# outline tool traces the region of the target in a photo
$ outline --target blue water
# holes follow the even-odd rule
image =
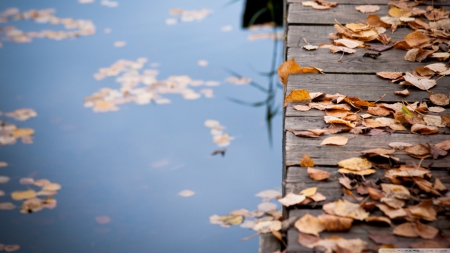
[[[269,71],[271,67],[273,40],[249,41],[247,37],[250,31],[240,29],[243,1],[226,7],[227,1],[187,1],[175,0],[169,1],[121,0],[117,8],[110,8],[100,5],[99,0],[91,4],[80,4],[75,0],[67,1],[45,0],[2,0],[0,4],[0,11],[14,6],[21,10],[55,8],[56,16],[93,20],[98,32],[91,36],[62,40],[36,39],[30,43],[20,44],[4,41],[0,53],[0,111],[7,112],[22,108],[34,108],[39,115],[22,123],[10,118],[0,117],[21,127],[34,128],[34,144],[19,143],[0,147],[0,161],[8,162],[9,166],[0,170],[0,175],[11,177],[11,181],[0,186],[8,195],[0,197],[0,202],[11,202],[20,207],[21,202],[12,200],[8,194],[15,190],[26,190],[27,186],[18,184],[21,177],[46,178],[63,186],[57,195],[58,207],[24,215],[18,209],[0,212],[0,243],[21,245],[19,252],[109,252],[211,252],[224,253],[257,252],[258,239],[241,242],[241,238],[253,235],[254,231],[237,227],[224,228],[209,223],[209,217],[214,214],[222,215],[236,209],[254,210],[261,200],[253,195],[263,190],[279,188],[281,180],[281,116],[273,117],[273,146],[269,144],[264,107],[253,108],[230,102],[229,97],[253,102],[264,100],[267,95],[248,85],[238,86],[224,82],[230,75],[225,69],[232,70],[265,86],[269,83],[266,77],[258,75],[257,71]],[[104,87],[119,88],[113,77],[98,81],[92,78],[99,68],[108,67],[119,59],[135,60],[140,57],[147,57],[149,63],[160,63],[158,79],[165,79],[172,75],[187,75],[194,79],[221,81],[221,85],[214,88],[214,97],[187,101],[178,95],[169,96],[173,103],[165,105],[137,105],[133,103],[121,105],[118,112],[96,113],[83,106],[84,98]],[[217,148],[204,122],[208,119],[218,120],[234,138],[228,147],[225,157],[209,155]],[[211,9],[213,13],[200,22],[190,22],[166,25],[165,20],[172,17],[168,11],[174,7],[190,10]],[[60,30],[64,27],[33,23],[32,21],[15,21],[10,23],[26,31],[46,29]],[[95,216],[109,216],[112,222],[102,225],[95,221]],[[194,191],[194,196],[185,198],[176,195],[185,188]],[[127,41],[126,47],[117,48],[113,46],[115,41]],[[201,67],[196,64],[198,60],[208,60],[209,66]],[[221,32],[221,26],[232,25],[233,31]],[[112,34],[103,33],[104,28],[112,28]],[[166,166],[154,167],[155,162]]]

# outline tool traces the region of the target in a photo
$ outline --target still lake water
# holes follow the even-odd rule
[[[0,12],[13,7],[21,10],[55,8],[55,16],[91,20],[97,29],[93,35],[59,41],[36,37],[31,43],[18,43],[2,40],[3,46],[0,50],[0,111],[10,112],[20,108],[33,108],[39,115],[24,122],[3,116],[0,120],[35,130],[34,143],[0,146],[0,161],[8,162],[8,166],[0,169],[0,175],[11,177],[10,181],[0,186],[7,195],[0,197],[0,202],[13,202],[18,208],[11,210],[0,210],[0,244],[20,244],[19,252],[197,252],[215,252],[219,253],[258,252],[258,239],[241,242],[241,238],[253,235],[254,231],[234,226],[227,228],[210,224],[209,217],[214,214],[223,215],[237,209],[255,210],[261,201],[255,194],[266,189],[281,189],[281,116],[275,116],[272,120],[273,146],[270,145],[266,123],[266,108],[245,106],[232,102],[229,97],[254,103],[263,100],[268,96],[251,85],[237,85],[226,82],[231,70],[264,86],[268,87],[268,78],[258,73],[270,71],[274,43],[271,39],[249,40],[248,35],[256,32],[240,29],[243,1],[227,6],[227,1],[172,1],[119,0],[119,5],[113,8],[102,5],[99,0],[89,4],[80,4],[75,0],[67,1],[45,0],[38,1],[20,0],[2,0],[0,4]],[[158,70],[157,80],[165,80],[172,76],[186,75],[195,80],[216,81],[221,85],[208,87],[192,87],[197,91],[206,88],[213,90],[214,96],[189,100],[178,94],[164,95],[171,103],[138,105],[134,103],[121,104],[118,111],[98,113],[84,106],[84,99],[105,87],[120,89],[115,76],[98,81],[93,75],[121,59],[135,61],[139,58],[148,58],[142,69]],[[12,191],[36,188],[18,183],[23,177],[44,178],[63,185],[55,197],[58,207],[29,214],[20,213],[21,201],[11,200]],[[211,155],[212,151],[220,148],[212,140],[210,129],[203,124],[208,119],[218,120],[234,138],[226,149],[225,157]],[[175,7],[190,10],[210,9],[212,13],[200,21],[166,24],[166,20],[174,17],[168,12]],[[25,31],[64,30],[64,25],[40,24],[30,20],[19,20],[1,24],[0,26],[13,25]],[[110,222],[101,225],[95,220],[100,216],[109,216]],[[182,197],[177,194],[185,189],[195,192],[194,196]],[[276,105],[281,103],[281,90],[277,88]],[[116,41],[126,41],[125,47],[114,47]],[[207,60],[208,66],[199,66],[198,60]],[[281,57],[279,53],[276,66],[280,65]],[[104,33],[105,28],[111,29],[111,33]]]

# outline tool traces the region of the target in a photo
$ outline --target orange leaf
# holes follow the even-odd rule
[[[313,167],[314,165],[314,163],[312,159],[306,154],[304,154],[304,155],[300,162],[300,166],[303,167]]]

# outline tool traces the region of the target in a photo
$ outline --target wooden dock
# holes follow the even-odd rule
[[[417,101],[422,102],[428,98],[428,92],[414,87],[408,88],[410,95],[405,97],[394,95],[394,91],[402,90],[406,87],[377,76],[375,72],[411,72],[418,67],[440,62],[436,60],[428,60],[424,62],[411,62],[404,59],[406,51],[394,49],[385,51],[376,59],[362,56],[368,52],[376,52],[357,47],[354,54],[331,53],[329,49],[325,48],[309,51],[302,48],[308,43],[312,45],[331,44],[328,34],[337,32],[334,26],[337,21],[341,24],[364,22],[370,13],[362,13],[354,9],[356,5],[375,4],[380,5],[380,10],[374,13],[380,17],[389,15],[388,0],[333,0],[339,4],[329,10],[317,10],[302,5],[300,0],[288,0],[286,4],[286,22],[285,61],[293,58],[302,67],[314,66],[323,70],[324,74],[316,74],[290,75],[285,90],[285,97],[293,90],[304,89],[310,92],[323,92],[327,94],[341,94],[373,102],[390,104],[405,101],[411,104]],[[295,136],[292,130],[322,129],[330,125],[324,122],[325,112],[320,110],[301,111],[294,109],[293,104],[288,104],[284,111],[283,160],[283,194],[294,193],[298,194],[303,189],[314,187],[328,199],[324,201],[286,207],[284,211],[285,219],[299,218],[306,214],[317,216],[324,213],[323,205],[345,198],[350,199],[343,191],[343,187],[337,179],[343,176],[338,171],[338,162],[345,159],[356,157],[364,158],[360,151],[378,148],[391,149],[388,144],[392,142],[403,142],[412,144],[427,143],[435,144],[450,139],[450,127],[440,127],[438,134],[426,135],[416,134],[409,131],[397,131],[375,136],[345,132],[331,135],[322,135],[316,138],[307,138]],[[346,232],[320,232],[320,239],[335,235],[345,238],[359,238],[368,243],[365,252],[377,252],[381,246],[402,248],[427,247],[438,246],[442,248],[450,247],[449,207],[434,205],[437,212],[436,221],[420,221],[439,230],[438,236],[430,239],[423,239],[419,237],[405,237],[392,235],[394,228],[407,221],[409,217],[398,219],[392,219],[392,226],[354,220],[350,230]],[[402,150],[397,150],[394,154],[401,162],[379,159],[373,162],[377,166],[381,163],[393,164],[390,168],[394,168],[395,164],[420,165],[431,170],[432,177],[428,181],[433,182],[437,177],[450,190],[450,155],[442,156],[435,160],[431,157],[422,160],[412,157]],[[292,225],[286,232],[287,245],[286,249],[287,253],[302,252],[314,252],[314,249],[306,247],[299,242],[299,230]],[[307,167],[300,167],[300,161],[305,154],[312,158],[315,164],[314,168],[329,172],[332,176],[323,181],[315,181],[308,176]],[[437,93],[450,94],[450,76],[440,78],[430,91]],[[385,35],[392,38],[392,42],[399,41],[414,30],[406,26],[401,26],[392,34],[389,28]],[[364,182],[360,180],[380,179],[384,183],[391,183],[384,177],[386,168],[381,165],[375,169],[375,174],[364,176],[364,179],[356,178],[360,185]],[[345,146],[320,145],[322,141],[331,136],[345,136],[350,138]],[[421,193],[414,198],[406,201],[407,206],[417,205],[422,200],[439,197]],[[386,234],[385,238],[396,238],[391,244],[376,242],[369,237],[369,233],[376,235]],[[374,202],[366,195],[359,195],[355,189],[351,191],[360,202]],[[434,4],[450,11],[450,1],[434,1]],[[377,216],[385,216],[376,206],[370,213]],[[448,104],[443,112],[430,115],[450,115]],[[410,190],[417,192],[411,184],[407,184]],[[366,113],[365,108],[357,114]],[[449,196],[443,191],[441,196]]]

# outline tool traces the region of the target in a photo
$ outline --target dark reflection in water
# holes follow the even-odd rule
[[[275,74],[281,43],[268,39],[252,40],[248,38],[266,38],[280,31],[274,28],[252,31],[241,29],[242,3],[223,7],[224,2],[198,1],[188,3],[178,0],[153,3],[145,0],[127,1],[97,1],[84,3],[49,0],[37,1],[1,1],[0,12],[12,8],[28,13],[19,20],[10,15],[2,26],[0,57],[0,111],[12,112],[20,108],[32,108],[38,115],[23,121],[3,115],[0,120],[29,131],[7,130],[7,136],[16,135],[16,143],[0,146],[0,162],[6,162],[7,166],[0,166],[0,174],[4,183],[0,183],[0,203],[9,203],[0,213],[0,244],[21,246],[16,252],[239,252],[256,252],[258,240],[239,241],[255,232],[239,227],[224,228],[210,224],[209,216],[245,208],[252,211],[262,201],[254,194],[280,186],[281,149],[271,149],[268,143],[281,143],[281,120],[275,120],[281,99],[277,95],[278,86]],[[191,91],[182,94],[164,93],[166,100],[152,100],[146,105],[147,97],[132,98],[135,94],[121,90],[120,76],[112,76],[96,81],[94,74],[122,59],[136,61],[144,58],[142,70],[152,70],[160,84],[176,83]],[[120,104],[118,111],[96,112],[82,106],[84,99],[103,88],[119,91],[114,95],[126,97],[132,102]],[[211,129],[205,126],[206,120],[217,120],[231,138],[225,156],[211,156],[212,151],[220,148],[221,143],[212,141]],[[52,201],[28,203],[32,213],[20,213],[20,207],[25,200],[19,200],[11,193],[30,190],[43,195],[37,197],[45,200],[49,194],[58,204],[52,209],[39,207],[48,204]],[[252,84],[239,86],[225,82],[231,75],[241,75],[252,79]],[[228,98],[248,103],[258,102],[258,109],[230,102]],[[47,187],[34,185],[40,178],[58,183]],[[219,85],[206,86],[207,80],[216,81]],[[269,66],[271,70],[260,74],[254,69],[263,70]],[[181,80],[173,81],[174,76],[184,76]],[[38,14],[31,9],[48,11]],[[102,109],[110,104],[98,103]],[[211,89],[202,94],[201,89]],[[32,42],[24,43],[31,36]]]

